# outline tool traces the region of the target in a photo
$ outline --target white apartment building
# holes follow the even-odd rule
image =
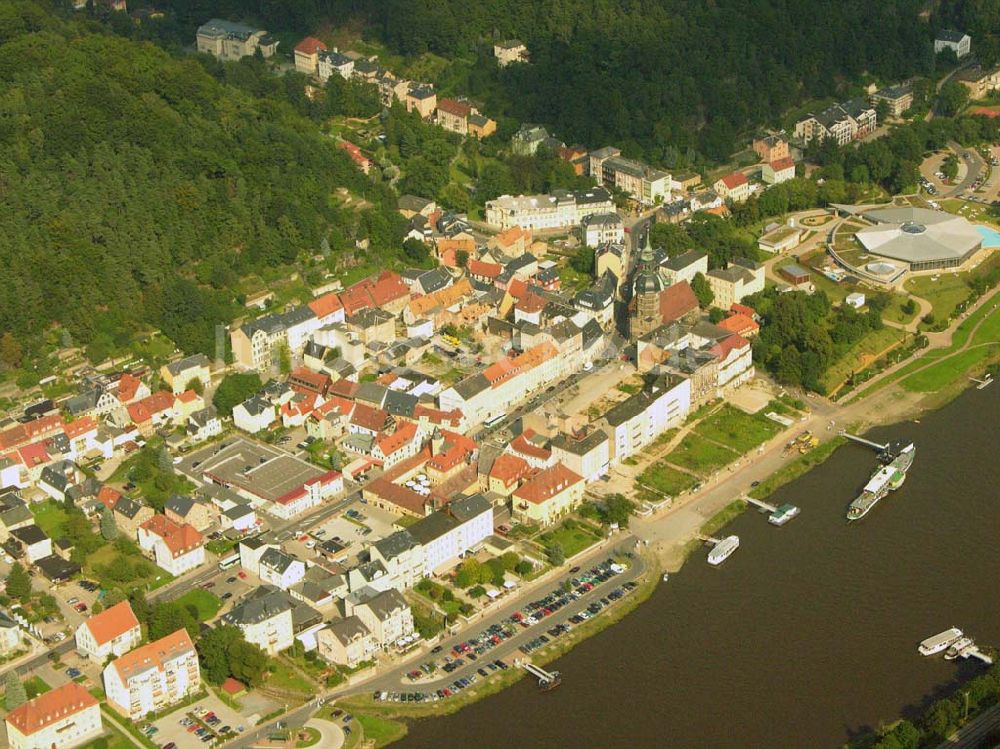
[[[139,645],[142,638],[140,625],[132,610],[130,603],[126,600],[119,603],[98,614],[92,616],[77,628],[75,636],[77,651],[85,655],[94,662],[102,663],[110,656],[120,657]]]
[[[273,585],[282,590],[286,590],[303,578],[305,574],[305,564],[300,560],[276,548],[268,548],[261,556],[259,562],[259,576],[263,582]]]
[[[276,410],[273,404],[255,394],[250,398],[234,407],[232,414],[234,425],[238,428],[251,434],[265,430],[276,421]]]
[[[219,19],[211,19],[200,27],[197,31],[196,43],[198,52],[210,54],[222,60],[235,61],[260,51],[265,58],[272,56],[276,50],[278,42],[266,32],[243,24]]]
[[[589,247],[596,247],[610,243],[620,243],[624,241],[624,224],[620,216],[616,213],[594,213],[581,221],[584,244]]]
[[[197,653],[186,629],[181,629],[165,637],[138,648],[113,661],[104,669],[103,680],[108,706],[131,721],[139,720],[151,712],[157,712],[198,691],[202,685]]]
[[[294,639],[291,598],[287,593],[269,585],[263,585],[256,590],[242,602],[222,617],[222,623],[239,627],[247,641],[253,643],[272,656],[292,646]]]
[[[522,195],[515,197],[506,194],[486,203],[486,223],[494,227],[504,230],[514,227],[533,230],[554,230],[575,227],[588,216],[599,213],[612,213],[614,208],[610,193],[601,187],[587,191],[571,192],[559,189],[548,195]]]
[[[453,499],[446,507],[420,520],[407,529],[409,533],[423,549],[424,568],[420,577],[433,575],[435,571],[457,562],[462,555],[478,546],[494,532],[493,507],[481,493],[470,496]]]
[[[179,524],[161,514],[157,514],[138,527],[137,535],[140,548],[148,552],[152,552],[154,560],[158,566],[176,577],[200,566],[205,561],[204,538],[194,527],[186,523]]]
[[[89,742],[103,733],[103,727],[99,702],[89,692],[76,682],[69,682],[28,701],[9,712],[5,719],[8,744],[13,749],[71,749]]]
[[[607,412],[604,418],[607,423],[611,450],[610,463],[619,463],[626,458],[640,451],[667,429],[680,425],[689,412],[691,405],[690,380],[683,378],[664,375],[653,386],[633,395]]]
[[[560,433],[552,438],[550,446],[554,462],[560,463],[589,482],[608,474],[610,463],[610,445],[607,433],[600,429],[595,429],[579,435]]]
[[[387,649],[403,637],[410,635],[414,632],[412,612],[409,605],[401,593],[394,589],[389,589],[356,603],[351,601],[357,594],[345,598],[346,613],[356,615],[371,633],[375,644],[382,649]]]

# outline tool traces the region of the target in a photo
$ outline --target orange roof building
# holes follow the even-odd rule
[[[549,468],[540,471],[512,492],[514,517],[544,525],[548,525],[577,507],[582,500],[585,484],[584,479],[561,463],[557,463]]]
[[[99,701],[77,682],[69,682],[28,701],[12,710],[6,717],[7,738],[10,747],[55,747],[66,749],[84,744],[103,732]]]
[[[736,313],[729,316],[718,323],[718,326],[732,333],[745,337],[751,337],[759,333],[759,325],[752,318],[740,313]]]
[[[194,527],[186,523],[178,524],[163,514],[156,514],[138,527],[138,539],[141,548],[147,551],[153,550],[157,565],[176,576],[199,566],[204,562],[204,538]]]
[[[156,641],[140,647],[114,660],[104,669],[103,678],[108,705],[122,715],[136,721],[151,712],[157,712],[198,691],[202,686],[197,654],[187,630],[182,628]]]
[[[504,453],[497,457],[489,471],[488,480],[489,490],[508,497],[519,485],[522,480],[531,473],[531,467],[524,459],[509,453]]]
[[[138,646],[141,641],[141,628],[128,600],[119,603],[89,618],[78,627],[75,637],[77,650],[85,654],[94,662],[102,663],[111,655],[119,657]]]
[[[316,316],[322,325],[343,321],[345,317],[344,312],[344,306],[339,297],[336,293],[331,292],[318,297],[307,304],[310,309]]]

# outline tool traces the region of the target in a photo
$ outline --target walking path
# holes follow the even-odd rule
[[[987,710],[962,727],[953,735],[938,745],[937,749],[977,749],[982,746],[994,746],[984,742],[992,731],[1000,731],[1000,704]]]
[[[345,743],[345,735],[341,727],[335,723],[324,719],[314,718],[305,723],[305,727],[317,730],[320,734],[320,740],[314,745],[322,749],[339,749]]]

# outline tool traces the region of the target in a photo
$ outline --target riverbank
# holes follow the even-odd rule
[[[450,715],[472,704],[506,689],[527,676],[527,672],[520,668],[513,668],[494,674],[479,684],[445,700],[423,703],[376,702],[371,694],[357,694],[340,699],[335,703],[338,708],[349,712],[357,718],[371,716],[396,723],[399,727],[392,740],[396,741],[407,735],[407,721]],[[638,584],[635,590],[595,617],[575,626],[564,636],[553,640],[543,648],[532,652],[530,659],[535,665],[544,666],[564,655],[577,645],[620,621],[649,599],[661,579],[662,573],[657,556],[646,553],[641,556],[646,568],[636,580]],[[377,747],[388,745],[391,741],[375,743]]]

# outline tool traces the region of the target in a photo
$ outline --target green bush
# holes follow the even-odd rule
[[[484,586],[478,585],[469,590],[468,593],[469,596],[474,599],[482,597],[486,592]]]

